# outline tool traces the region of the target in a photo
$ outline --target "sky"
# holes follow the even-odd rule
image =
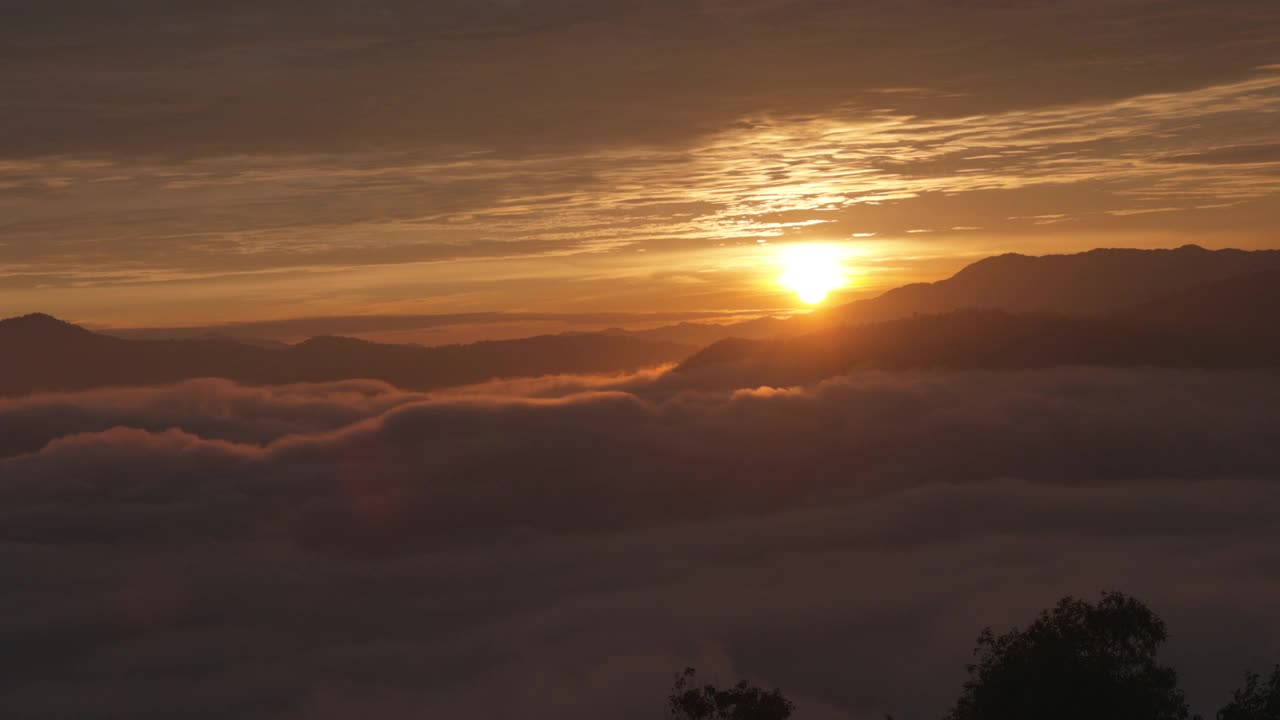
[[[1266,671],[1280,661],[1280,383],[1274,254],[1204,253],[1100,253],[1081,262],[997,260],[937,291],[903,291],[863,315],[897,323],[679,349],[632,337],[572,338],[430,352],[330,339],[280,351],[218,343],[124,343],[35,318],[0,324],[0,466],[0,640],[0,716],[30,718],[645,720],[662,716],[674,673],[692,664],[708,682],[782,687],[802,720],[921,720],[943,716],[961,691],[978,632],[1024,626],[1061,598],[1118,590],[1149,604],[1171,634],[1158,658],[1176,668],[1193,711],[1212,718],[1249,670]],[[717,322],[828,307],[913,282],[939,280],[988,255],[1072,253],[1099,247],[1280,249],[1280,2],[1269,0],[0,0],[0,318],[39,311],[134,339],[218,329],[292,342],[328,333],[433,344],[576,330]],[[531,376],[551,366],[612,367],[617,346],[676,364],[645,368],[618,350],[623,373]],[[519,376],[456,387],[444,359]],[[755,322],[763,335],[819,328],[820,324]],[[427,392],[368,378],[382,373],[438,389]],[[1118,313],[1102,317],[1046,317],[1038,311]]]
[[[826,302],[857,298],[912,281],[939,279],[990,253],[1067,253],[1096,247],[1274,247],[1280,201],[1280,6],[1271,0],[1098,0],[1010,2],[991,0],[521,0],[341,1],[3,0],[0,79],[0,316],[42,311],[99,327],[175,326],[322,316],[475,313],[662,313],[663,320],[795,311],[805,305],[779,283],[781,246],[815,242],[834,247],[848,282]]]

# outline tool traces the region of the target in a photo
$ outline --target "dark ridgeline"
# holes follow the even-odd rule
[[[171,340],[127,340],[96,333],[45,315],[32,315],[0,321],[0,395],[113,386],[152,385],[205,377],[219,377],[249,384],[278,384],[328,381],[360,378],[382,380],[406,389],[423,390],[481,382],[489,379],[564,373],[585,373],[623,371],[679,360],[691,351],[691,347],[604,334],[542,336],[524,339],[437,347],[379,344],[351,338],[317,337],[296,345],[275,347],[218,338]]]
[[[860,368],[901,369],[1012,369],[1075,365],[1192,368],[1280,368],[1280,251],[1206,250],[1193,246],[1170,250],[1097,250],[1075,255],[1036,257],[1005,255],[977,262],[947,280],[895,289],[879,297],[788,320],[767,318],[726,326],[685,324],[639,332],[613,330],[429,348],[413,345],[388,345],[341,337],[318,337],[293,346],[214,337],[174,340],[131,340],[98,334],[41,314],[0,321],[0,395],[109,386],[158,384],[203,377],[221,377],[253,385],[368,378],[382,380],[406,389],[426,390],[508,377],[619,371],[684,360],[679,369],[688,376],[704,372],[712,382],[719,376],[748,384],[784,384],[815,380]]]
[[[917,283],[887,291],[879,296],[787,319],[765,318],[725,326],[690,323],[650,330],[624,333],[633,337],[705,346],[726,338],[765,339],[803,335],[834,326],[863,324],[975,309],[1002,310],[1011,313],[1045,313],[1076,316],[1109,313],[1163,299],[1194,288],[1270,271],[1280,272],[1280,251],[1207,250],[1196,245],[1164,250],[1099,249],[1073,255],[1030,256],[1010,254],[983,259],[968,266],[949,278],[931,283]]]
[[[1186,246],[1175,249],[1146,250],[1128,249],[1097,249],[1078,254],[1039,256],[1009,254],[986,258],[967,266],[951,278],[932,283],[914,284],[891,290],[878,297],[831,309],[828,314],[841,321],[862,323],[896,319],[919,314],[937,314],[963,309],[1000,309],[1012,312],[1040,312],[1074,315],[1090,315],[1123,309],[1195,287],[1270,270],[1280,271],[1280,250],[1246,251],[1231,249],[1212,251],[1196,246]]]
[[[715,344],[685,361],[678,370],[688,374],[738,371],[734,379],[761,384],[795,383],[823,378],[857,369],[1023,369],[1062,366],[1080,366],[1251,369],[1280,368],[1280,270],[1268,270],[1183,290],[1130,307],[1091,315],[1036,312],[1013,313],[1000,309],[977,309],[827,329],[795,337],[766,340],[729,339]]]

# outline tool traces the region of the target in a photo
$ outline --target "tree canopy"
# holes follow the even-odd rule
[[[1067,596],[1024,629],[1016,628],[997,636],[989,627],[980,633],[962,694],[944,720],[1189,720],[1189,709],[1174,670],[1158,661],[1156,654],[1169,637],[1164,622],[1142,602],[1118,592],[1104,593],[1096,604]],[[796,707],[777,689],[765,690],[743,681],[726,688],[697,683],[695,669],[687,668],[677,676],[667,702],[671,720],[789,720]],[[1280,668],[1278,664],[1268,677],[1246,672],[1244,684],[1217,714],[1215,720],[1280,720]]]
[[[1165,625],[1144,603],[1119,593],[1108,593],[1096,604],[1068,597],[1038,617],[1030,626],[997,636],[989,628],[980,634],[975,651],[976,662],[968,666],[969,678],[958,701],[946,720],[1080,720],[1184,720],[1190,714],[1174,670],[1156,661],[1157,650],[1168,639]]]
[[[676,720],[788,720],[795,707],[778,689],[764,690],[742,681],[732,687],[721,689],[712,684],[696,685],[696,671],[692,668],[687,668],[678,675],[669,698],[670,717]]]
[[[1280,720],[1280,666],[1276,666],[1269,678],[1264,682],[1262,676],[1252,672],[1246,673],[1245,683],[1244,687],[1234,692],[1231,700],[1217,715],[1218,720]]]

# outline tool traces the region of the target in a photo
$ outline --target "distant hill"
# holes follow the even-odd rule
[[[1213,251],[1192,245],[1170,250],[1098,249],[1076,254],[1040,256],[1009,254],[987,258],[968,265],[950,278],[930,283],[917,283],[890,290],[879,296],[788,318],[765,318],[732,324],[685,323],[637,332],[615,331],[635,338],[658,339],[703,347],[726,338],[760,339],[801,335],[836,326],[885,321],[964,310],[1002,310],[1015,313],[1044,312],[1065,315],[1089,315],[1119,310],[1202,285],[1272,271],[1280,272],[1280,250],[1248,251],[1229,249]]]
[[[727,338],[763,339],[802,335],[835,326],[875,322],[970,309],[998,309],[1016,313],[1037,311],[1077,316],[1116,311],[1200,285],[1280,269],[1280,251],[1209,250],[1191,245],[1163,250],[1099,249],[1077,254],[1041,256],[1009,254],[978,260],[946,279],[894,288],[877,297],[787,317],[765,317],[739,322],[684,322],[643,330],[616,328],[599,332],[577,331],[565,335],[605,335],[700,349]],[[280,348],[281,344],[264,338],[293,334],[409,329],[475,321],[556,319],[563,316],[539,314],[474,313],[459,315],[302,318],[190,328],[136,328],[103,331],[113,336],[141,340],[180,339],[222,340]]]
[[[1198,286],[1116,311],[1086,315],[1038,312],[1012,313],[1002,310],[967,310],[828,329],[795,337],[764,340],[728,339],[710,346],[682,363],[676,372],[735,378],[735,382],[750,384],[794,384],[842,374],[855,369],[1017,369],[1059,366],[1139,366],[1185,368],[1232,369],[1280,368],[1280,272],[1269,271]]]
[[[356,378],[379,379],[407,389],[424,390],[474,383],[497,378],[566,373],[614,372],[677,361],[694,350],[690,346],[600,334],[529,337],[525,339],[428,348],[412,345],[385,345],[348,338],[322,337],[291,346],[265,346],[221,338],[170,340],[131,340],[101,335],[46,315],[31,315],[0,321],[0,395],[18,395],[36,391],[166,383],[201,377],[220,377],[251,384],[317,382]]]
[[[1128,307],[1201,285],[1270,270],[1280,270],[1280,250],[1248,251],[1229,249],[1213,251],[1192,245],[1171,249],[1148,250],[1126,249],[1098,249],[1078,254],[1039,256],[1008,254],[983,259],[966,267],[948,279],[932,283],[911,284],[887,292],[875,298],[855,302],[824,312],[834,322],[873,322],[966,309],[998,309],[1013,312],[1045,312],[1073,315],[1096,314]]]
[[[602,331],[610,334],[660,342],[671,342],[700,348],[730,337],[757,339],[797,335],[823,328],[829,325],[824,319],[812,314],[799,314],[790,318],[764,317],[735,323],[725,324],[688,322],[646,330],[632,331],[618,328]]]
[[[164,340],[128,339],[104,335],[40,314],[0,321],[0,396],[47,390],[164,383],[199,377],[222,377],[255,385],[358,378],[380,379],[404,388],[424,390],[473,383],[495,378],[565,373],[612,372],[685,359],[681,372],[713,373],[749,366],[760,383],[799,382],[860,367],[903,368],[1015,368],[1060,365],[1145,365],[1175,367],[1280,367],[1280,251],[1209,250],[1190,245],[1172,250],[1096,250],[1080,254],[1039,257],[1004,255],[976,262],[945,281],[905,286],[872,299],[790,319],[764,318],[731,325],[687,323],[643,331],[614,330],[436,347],[380,344],[344,337],[318,337],[292,346],[215,336]]]

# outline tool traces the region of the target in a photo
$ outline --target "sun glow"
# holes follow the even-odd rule
[[[794,291],[803,302],[812,305],[818,304],[833,290],[843,287],[846,283],[845,272],[838,249],[833,245],[806,245],[784,246],[781,251],[779,261],[783,269],[779,281],[781,285]]]

